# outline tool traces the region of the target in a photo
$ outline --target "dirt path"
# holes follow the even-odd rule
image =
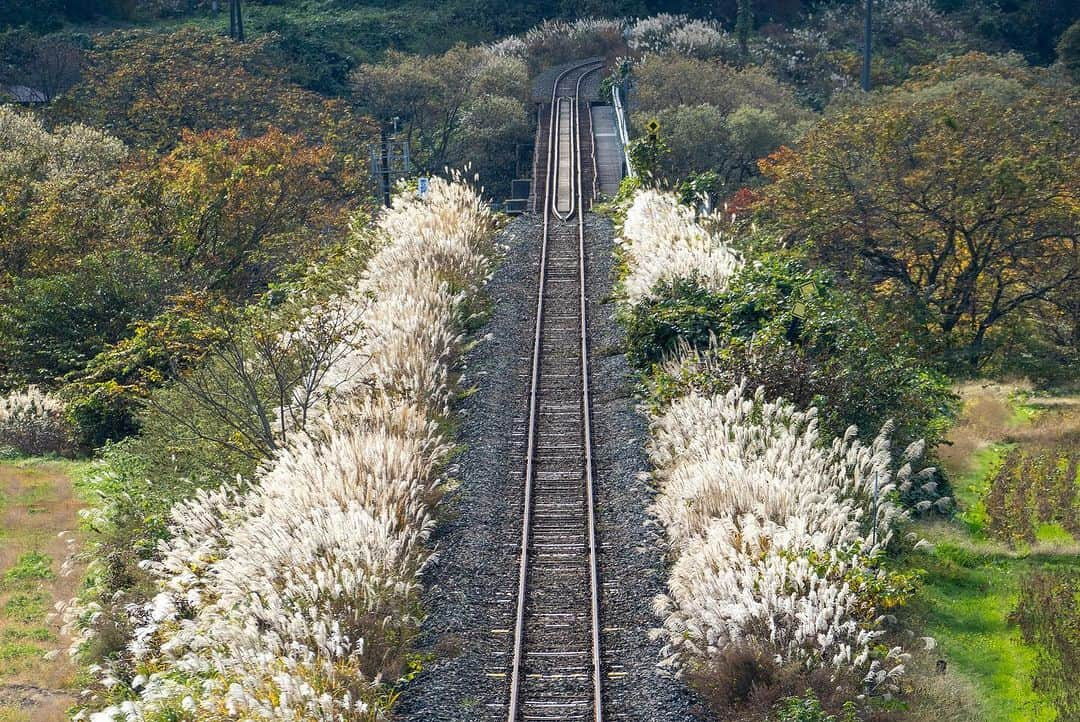
[[[72,531],[77,527],[80,504],[71,481],[79,466],[71,462],[36,460],[0,461],[0,722],[49,722],[67,719],[66,709],[75,703],[75,668],[66,655],[67,640],[62,637],[54,605],[74,595],[82,578],[83,566],[67,562],[78,541]]]

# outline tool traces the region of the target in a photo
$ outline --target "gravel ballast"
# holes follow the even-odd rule
[[[480,333],[485,338],[465,356],[465,382],[477,391],[461,401],[458,439],[464,449],[449,472],[459,481],[443,501],[443,518],[431,539],[439,558],[427,571],[424,603],[428,614],[417,646],[423,660],[421,672],[404,687],[397,711],[401,719],[425,722],[500,720],[505,716],[518,576],[527,408],[542,220],[536,215],[524,215],[510,223],[499,240],[508,250],[487,288],[492,317]],[[596,479],[600,560],[606,718],[611,719],[672,722],[696,719],[696,701],[680,682],[658,675],[659,643],[649,640],[648,632],[657,622],[651,611],[652,598],[663,590],[664,568],[653,527],[646,524],[650,493],[639,477],[647,468],[644,447],[647,425],[635,409],[632,374],[621,351],[622,337],[611,298],[613,230],[608,220],[591,214],[586,217],[594,471]]]

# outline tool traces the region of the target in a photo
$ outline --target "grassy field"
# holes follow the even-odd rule
[[[1077,515],[1076,499],[1063,494],[1064,504],[1040,502],[1047,497],[1032,467],[1020,465],[1012,475],[999,473],[1007,460],[1023,454],[1036,455],[1048,450],[1075,449],[1080,426],[1080,398],[1074,396],[1038,397],[1018,387],[984,384],[963,387],[964,414],[939,453],[952,481],[959,511],[954,521],[920,524],[918,533],[933,543],[933,552],[916,555],[912,562],[927,572],[916,608],[924,633],[937,639],[936,655],[948,663],[948,674],[971,698],[965,704],[969,712],[954,719],[975,719],[990,722],[1036,722],[1066,719],[1046,690],[1062,683],[1046,671],[1045,660],[1054,654],[1037,644],[1024,644],[1020,626],[1013,617],[1024,590],[1040,572],[1057,580],[1080,571],[1080,544],[1064,523],[1040,521],[1046,515]],[[1064,608],[1043,610],[1048,617],[1070,613]],[[1066,482],[1064,466],[1059,464],[1059,486]],[[1074,491],[1078,483],[1075,475],[1067,482]]]
[[[77,544],[77,512],[81,505],[73,490],[72,479],[81,471],[80,463],[55,460],[0,460],[0,722],[49,722],[66,719],[65,710],[74,703],[75,669],[66,656],[66,640],[62,639],[54,604],[72,597],[82,578],[80,567],[67,561]]]

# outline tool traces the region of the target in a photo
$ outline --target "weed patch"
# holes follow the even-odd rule
[[[46,594],[41,591],[25,593],[16,593],[3,603],[3,616],[10,620],[21,623],[30,623],[38,619],[42,619],[48,613],[49,605]]]
[[[988,534],[1013,546],[1034,545],[1039,541],[1039,529],[1045,526],[1042,537],[1071,541],[1080,529],[1080,516],[1076,507],[1077,487],[1077,469],[1080,462],[1080,452],[1072,452],[1063,448],[1040,448],[1030,449],[1015,447],[1007,452],[992,479],[984,502],[988,521]]]
[[[20,585],[26,582],[37,580],[49,580],[55,576],[52,570],[52,558],[35,550],[22,554],[11,568],[4,572],[3,581],[5,586],[12,587]]]

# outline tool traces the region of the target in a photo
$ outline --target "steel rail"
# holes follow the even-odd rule
[[[600,193],[599,180],[599,172],[597,160],[597,145],[595,141],[594,124],[591,105],[586,115],[588,121],[589,133],[593,139],[590,145],[591,166],[593,170],[592,175],[592,198],[598,198]],[[584,205],[582,208],[584,213]]]
[[[561,138],[557,137],[553,147],[554,157],[553,166],[556,174],[555,183],[548,183],[555,201],[551,212],[560,220],[567,220],[574,214],[575,208],[574,200],[577,183],[575,183],[575,175],[572,171],[574,164],[574,159],[578,154],[575,144],[576,138],[572,133],[568,138],[569,142],[570,158],[566,168],[569,173],[568,185],[569,195],[569,208],[564,212],[560,211],[558,197],[560,193],[562,150]],[[563,104],[572,102],[568,97],[559,97],[553,108],[553,112],[561,123]],[[575,92],[574,105],[569,108],[570,122],[572,126],[575,121],[575,116],[577,105],[577,97]],[[576,179],[580,182],[580,177]]]
[[[598,566],[598,549],[596,533],[594,487],[591,433],[591,405],[589,387],[586,278],[585,238],[584,219],[585,209],[582,184],[582,164],[580,138],[581,128],[580,117],[575,117],[573,125],[576,141],[577,190],[579,211],[578,218],[580,330],[580,345],[582,376],[582,414],[584,427],[583,440],[585,459],[588,539],[591,591],[594,710],[595,722],[603,722],[602,679],[599,632],[600,628],[599,611],[600,588]],[[575,90],[574,115],[580,115],[580,89],[582,80],[599,68],[595,68],[582,74],[578,79]],[[597,175],[595,160],[595,142],[590,142],[593,161],[594,188]],[[590,135],[592,131],[591,107],[588,111]]]
[[[529,564],[529,541],[531,537],[532,491],[535,467],[539,385],[544,303],[547,269],[547,252],[554,195],[558,187],[553,183],[553,165],[557,157],[557,109],[560,83],[573,72],[589,68],[578,80],[575,89],[575,113],[579,102],[581,79],[602,67],[602,63],[595,61],[578,64],[556,75],[553,85],[549,118],[548,141],[544,196],[542,237],[529,400],[529,414],[520,563],[509,702],[507,722],[518,722],[520,710],[520,693],[524,647],[527,585]],[[592,509],[591,443],[588,430],[588,408],[583,411],[586,427],[586,454],[589,508],[589,546],[591,559],[593,644],[593,674],[595,722],[602,722],[598,611],[599,593],[596,557],[595,530]],[[583,212],[579,212],[579,254],[583,253]],[[580,198],[580,152],[576,164],[579,176],[578,191]],[[586,403],[588,391],[587,376],[583,381]],[[583,360],[583,369],[587,369],[587,360]],[[575,136],[574,145],[581,141]]]
[[[554,79],[550,112],[543,210],[543,227],[540,260],[539,278],[529,402],[529,414],[522,533],[517,609],[515,626],[508,722],[517,722],[521,675],[521,662],[524,645],[525,617],[525,600],[527,588],[528,556],[528,544],[531,533],[532,484],[535,452],[537,409],[542,332],[543,300],[546,274],[547,245],[549,233],[552,167],[554,158],[553,145],[555,134],[556,100],[558,96],[558,87],[563,78],[577,68],[569,68]]]

